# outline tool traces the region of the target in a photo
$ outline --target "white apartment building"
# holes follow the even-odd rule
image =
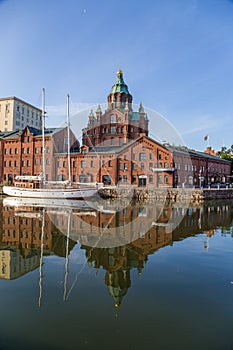
[[[18,97],[12,96],[14,97],[0,98],[0,131],[13,131],[20,130],[24,129],[27,125],[34,127],[41,130],[42,124],[42,110],[24,101],[17,98]]]

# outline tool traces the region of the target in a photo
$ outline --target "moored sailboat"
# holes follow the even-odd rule
[[[67,95],[67,133],[68,149],[67,153],[68,161],[68,181],[46,181],[45,170],[45,101],[45,92],[42,88],[42,174],[38,176],[31,176],[25,175],[16,177],[13,186],[3,186],[3,193],[9,196],[28,198],[59,199],[77,199],[90,198],[94,196],[97,192],[99,188],[99,184],[95,183],[90,183],[76,184],[73,187],[71,180],[70,153],[70,132],[69,109],[69,95]]]

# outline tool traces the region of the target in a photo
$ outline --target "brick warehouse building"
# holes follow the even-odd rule
[[[82,130],[82,144],[81,148],[73,133],[71,133],[71,174],[73,182],[100,182],[113,185],[120,184],[145,185],[171,187],[183,186],[188,187],[208,184],[219,181],[227,182],[231,174],[231,166],[229,162],[211,154],[175,148],[168,145],[163,145],[148,136],[148,119],[141,102],[138,111],[133,111],[132,103],[133,99],[123,78],[123,74],[121,70],[117,72],[117,80],[107,98],[108,102],[107,110],[103,113],[99,105],[95,113],[90,112],[87,127]],[[42,141],[42,131],[27,126],[24,130],[0,134],[1,140],[0,159],[0,173],[1,181],[12,181],[16,175],[36,175],[41,173]],[[68,180],[67,145],[67,128],[62,128],[45,129],[46,167],[46,180]]]

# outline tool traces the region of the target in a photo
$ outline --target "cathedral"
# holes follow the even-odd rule
[[[125,83],[123,77],[123,73],[120,69],[117,73],[117,81],[112,87],[111,91],[107,98],[108,104],[107,110],[103,113],[99,104],[95,114],[94,114],[92,109],[89,116],[87,128],[83,129],[83,144],[89,147],[102,146],[121,146],[130,140],[134,140],[143,135],[148,136],[148,119],[143,107],[142,103],[141,103],[137,112],[133,111],[132,101],[133,97],[129,92],[128,87]]]

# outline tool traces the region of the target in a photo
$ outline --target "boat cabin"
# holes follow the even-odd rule
[[[28,176],[24,175],[26,176],[16,176],[14,185],[15,187],[26,188],[37,189],[41,187],[40,185],[42,181],[42,178],[39,176]]]

